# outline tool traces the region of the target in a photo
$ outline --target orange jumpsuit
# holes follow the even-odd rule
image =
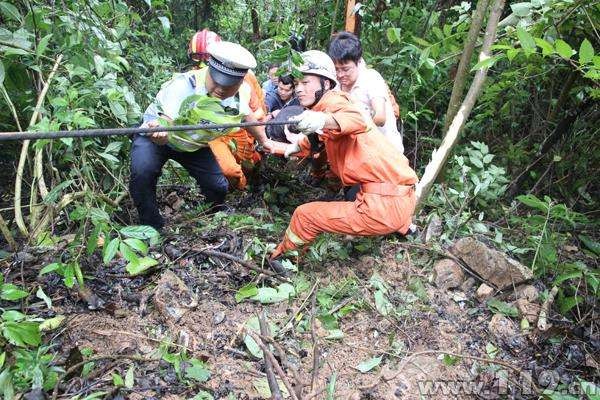
[[[225,177],[233,183],[239,189],[244,189],[247,182],[243,167],[253,165],[260,161],[260,155],[254,149],[255,140],[245,129],[240,130],[218,138],[210,142],[209,145]],[[243,80],[250,85],[251,89],[250,108],[252,111],[252,118],[258,120],[263,120],[266,116],[266,108],[264,100],[264,94],[261,87],[253,73],[249,71]]]
[[[361,189],[354,202],[312,202],[299,206],[294,212],[283,240],[276,249],[272,256],[274,258],[286,251],[311,242],[321,233],[325,232],[367,236],[388,234],[394,232],[407,233],[415,207],[414,185],[417,181],[417,176],[409,166],[405,156],[397,152],[385,136],[371,123],[365,122],[359,110],[350,100],[347,94],[331,91],[325,94],[311,110],[330,113],[341,128],[337,130],[325,129],[319,138],[324,144],[332,172],[337,175],[345,186],[360,184]],[[303,156],[311,150],[307,139],[300,143]]]

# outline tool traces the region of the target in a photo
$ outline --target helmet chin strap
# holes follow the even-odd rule
[[[321,77],[319,77],[320,83],[321,88],[319,90],[315,91],[315,99],[313,103],[308,107],[311,108],[315,105],[320,101],[322,97],[328,89],[325,89],[325,78]]]

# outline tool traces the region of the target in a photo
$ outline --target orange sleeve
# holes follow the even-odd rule
[[[326,96],[315,106],[314,110],[330,113],[340,127],[340,130],[328,129],[324,129],[324,134],[333,139],[338,136],[353,135],[363,133],[367,130],[367,125],[359,109],[354,105],[346,94],[335,92],[328,92]]]
[[[246,83],[248,83],[251,88],[250,109],[254,112],[254,117],[258,120],[262,120],[266,115],[266,109],[264,93],[254,74],[249,70],[244,79]]]

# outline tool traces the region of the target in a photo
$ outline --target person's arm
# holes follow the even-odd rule
[[[363,133],[367,128],[366,123],[359,109],[351,102],[347,96],[340,93],[331,93],[319,103],[318,111],[308,110],[296,117],[292,119],[297,121],[299,130],[306,132],[314,132],[323,131],[322,133],[332,138],[339,136],[358,134]]]
[[[371,98],[370,103],[372,111],[372,119],[376,126],[384,126],[386,122],[385,102],[385,98],[380,96]]]

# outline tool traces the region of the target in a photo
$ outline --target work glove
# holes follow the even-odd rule
[[[287,147],[285,149],[284,156],[285,158],[289,158],[292,155],[299,152],[301,149],[299,143],[294,143],[287,145]]]
[[[326,114],[322,112],[319,112],[307,110],[298,115],[293,117],[288,120],[291,122],[297,122],[297,127],[301,132],[306,133],[311,133],[315,132],[322,133],[322,129],[324,128],[327,118]]]

